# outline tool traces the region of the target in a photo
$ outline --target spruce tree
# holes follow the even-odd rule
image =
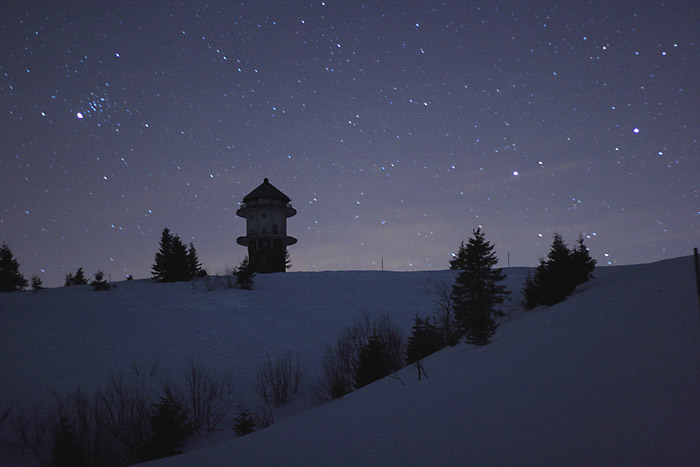
[[[105,278],[104,280],[104,273],[102,270],[98,270],[95,274],[93,279],[91,283],[95,291],[104,291],[109,290],[110,287]]]
[[[73,277],[73,284],[71,285],[84,285],[88,283],[87,279],[84,274],[82,267],[79,267],[74,276]]]
[[[406,363],[411,364],[445,347],[446,343],[439,327],[429,318],[423,319],[417,316],[414,320],[411,334],[408,338],[406,350]]]
[[[450,261],[450,269],[455,270],[459,270],[464,269],[467,261],[466,254],[467,256],[466,246],[462,240],[459,247],[457,254],[453,254],[453,258]]]
[[[562,301],[572,293],[576,286],[584,282],[588,281],[595,266],[595,260],[590,257],[582,236],[580,236],[574,249],[569,249],[560,234],[555,233],[551,247],[546,259],[541,259],[533,277],[527,279],[523,290],[524,304],[527,309],[531,309],[538,305],[551,306]]]
[[[238,288],[246,290],[251,290],[253,285],[253,278],[256,275],[247,255],[242,261],[238,267],[235,272],[236,278],[236,284]]]
[[[233,429],[237,437],[240,437],[255,431],[256,426],[255,421],[249,410],[240,404],[238,407],[239,411],[237,416],[235,417],[233,425]]]
[[[391,360],[387,350],[387,345],[381,338],[377,332],[373,332],[368,341],[360,350],[357,367],[355,374],[355,385],[358,389],[382,378],[390,374],[393,370]]]
[[[162,233],[159,249],[155,256],[155,262],[152,267],[152,277],[159,282],[172,282],[173,237],[168,228],[165,228]]]
[[[54,444],[51,453],[50,467],[75,467],[88,466],[89,464],[80,450],[77,436],[73,428],[65,416],[61,416],[57,424],[54,428]]]
[[[196,250],[192,241],[189,246],[187,253],[188,272],[189,278],[202,277],[207,276],[207,272],[201,267],[201,263],[199,262]]]
[[[33,275],[31,278],[31,287],[34,292],[37,292],[43,289],[43,282],[41,278],[37,275]]]
[[[588,281],[592,277],[592,273],[595,267],[596,262],[597,261],[590,257],[588,248],[585,246],[583,237],[581,234],[577,241],[576,247],[571,252],[571,257],[573,273],[574,277],[572,279],[576,285],[578,285]]]
[[[74,283],[75,279],[73,274],[69,272],[65,275],[65,279],[64,286],[66,287],[74,285]]]
[[[150,417],[150,435],[144,449],[144,460],[151,460],[174,455],[181,454],[186,442],[194,432],[193,426],[183,403],[166,387],[159,403],[155,405]]]
[[[460,264],[460,271],[453,286],[452,295],[454,303],[456,324],[458,328],[466,338],[467,343],[482,345],[488,344],[497,327],[495,318],[503,315],[496,307],[502,303],[509,292],[504,285],[498,285],[505,277],[500,269],[493,269],[498,260],[493,251],[494,247],[486,239],[480,227],[473,231],[473,236],[464,247],[463,260]]]
[[[0,248],[0,292],[22,291],[27,286],[27,282],[23,275],[19,271],[19,262],[14,258],[10,249],[4,242]]]

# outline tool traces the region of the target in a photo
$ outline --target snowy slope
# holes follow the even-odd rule
[[[329,272],[297,272],[256,276],[253,291],[223,289],[207,292],[201,283],[195,291],[190,283],[157,284],[147,280],[125,281],[107,292],[96,292],[89,286],[50,289],[35,293],[0,293],[0,354],[13,356],[0,362],[0,401],[31,402],[47,398],[51,392],[64,393],[80,386],[86,389],[106,382],[112,372],[130,371],[133,361],[147,370],[156,364],[161,374],[167,371],[178,373],[193,360],[224,370],[230,368],[235,376],[242,401],[247,404],[256,368],[268,353],[274,358],[289,350],[297,351],[308,373],[317,370],[323,349],[337,338],[342,330],[363,313],[388,312],[407,333],[416,314],[425,315],[434,312],[435,286],[442,281],[451,286],[454,275],[451,271],[425,272],[333,271]],[[526,270],[518,269],[510,277],[515,285],[522,282]]]
[[[426,359],[425,366],[430,378],[419,382],[410,367],[399,373],[407,386],[389,377],[343,398],[234,441],[152,463],[156,465],[500,465],[696,465],[700,457],[700,331],[691,258],[682,258],[646,265],[598,269],[597,280],[580,288],[573,297],[556,307],[538,309],[500,328],[491,345],[478,349],[461,344]]]
[[[333,402],[282,420],[265,430],[160,462],[165,465],[412,464],[539,464],[543,463],[684,464],[700,457],[700,331],[691,258],[681,258],[653,264],[596,269],[596,280],[579,288],[564,304],[513,315],[513,321],[500,326],[492,344],[479,349],[462,345],[439,352],[424,362],[430,378],[419,383],[411,367],[399,373],[406,385],[395,379],[386,379]],[[178,373],[193,360],[234,373],[238,400],[248,406],[257,403],[252,388],[255,371],[268,352],[273,358],[290,349],[298,352],[309,377],[317,373],[323,349],[362,312],[389,312],[407,334],[414,316],[433,312],[436,283],[452,284],[452,271],[424,272],[343,271],[314,273],[302,272],[257,276],[254,291],[222,290],[207,292],[187,284],[155,284],[148,281],[120,282],[115,290],[97,293],[87,286],[52,289],[38,293],[0,294],[0,402],[50,401],[50,393],[103,385],[113,372],[128,371],[133,361],[145,368],[157,366],[159,374]],[[510,288],[518,292],[528,271],[517,267],[506,271]],[[277,420],[309,407],[309,400],[301,400]],[[233,437],[230,431],[217,436]]]

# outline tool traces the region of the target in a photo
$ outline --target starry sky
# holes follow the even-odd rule
[[[214,1],[3,1],[0,10],[0,240],[8,243],[26,278],[38,274],[48,286],[62,285],[65,274],[82,266],[89,275],[102,268],[114,281],[128,274],[147,278],[164,227],[195,243],[202,265],[213,274],[239,263],[247,252],[234,241],[245,232],[245,220],[236,216],[237,204],[265,178],[290,197],[299,214],[288,220],[288,232],[299,240],[289,248],[294,271],[381,268],[392,270],[445,269],[459,244],[481,225],[503,265],[534,266],[547,252],[556,231],[571,245],[581,233],[598,264],[632,264],[691,254],[700,233],[700,7],[695,2],[609,1]]]

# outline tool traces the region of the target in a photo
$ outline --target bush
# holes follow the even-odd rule
[[[388,374],[404,367],[404,346],[403,335],[387,313],[383,313],[373,318],[367,312],[352,325],[345,329],[334,345],[327,348],[322,359],[321,371],[315,383],[314,392],[318,401],[323,402],[340,397],[358,388],[357,379],[362,351],[370,353],[368,347],[372,338],[375,346],[382,345],[381,359],[387,362],[386,366],[390,369]]]
[[[173,393],[167,385],[159,402],[155,404],[149,418],[150,434],[144,448],[143,460],[151,460],[181,454],[187,441],[194,433],[193,425],[183,404]]]
[[[219,429],[230,411],[233,388],[232,377],[230,373],[221,374],[214,370],[210,370],[203,365],[193,361],[184,372],[182,377],[184,385],[184,400],[191,416],[195,431],[204,429],[209,432]]]
[[[298,356],[288,351],[283,357],[273,361],[268,354],[266,360],[261,363],[258,369],[255,386],[256,392],[266,404],[271,405],[278,408],[288,403],[299,393],[304,375]]]
[[[254,418],[250,412],[244,406],[240,405],[238,407],[238,414],[234,420],[233,429],[237,437],[240,437],[253,432],[256,428],[256,423]]]

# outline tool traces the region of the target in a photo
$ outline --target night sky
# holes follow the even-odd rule
[[[3,1],[0,9],[0,239],[9,245],[26,279],[37,273],[49,287],[62,285],[65,274],[82,266],[89,275],[101,268],[114,279],[147,277],[164,227],[196,245],[202,265],[212,274],[239,263],[247,252],[234,241],[245,232],[245,220],[236,216],[237,204],[265,178],[290,197],[299,214],[288,220],[288,232],[299,240],[290,248],[293,270],[377,269],[400,270],[444,269],[460,242],[481,225],[503,265],[532,266],[547,252],[556,231],[571,245],[581,233],[599,265],[637,263],[690,254],[700,243],[700,7],[696,2],[600,1],[316,1],[184,1],[120,1]]]

